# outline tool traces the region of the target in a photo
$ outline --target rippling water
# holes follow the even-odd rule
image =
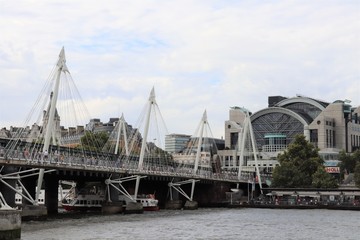
[[[32,239],[36,240],[47,239],[51,240],[66,239],[73,240],[92,239],[105,239],[109,240],[128,239],[200,239],[270,239],[274,240],[281,239],[360,239],[360,212],[356,211],[326,210],[291,210],[269,209],[201,209],[193,211],[181,210],[176,211],[164,210],[157,212],[147,212],[143,214],[121,215],[73,215],[72,218],[51,219],[41,222],[24,222],[22,226],[22,239],[28,240]]]

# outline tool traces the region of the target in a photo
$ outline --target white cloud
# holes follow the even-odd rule
[[[31,106],[49,74],[61,48],[65,46],[68,66],[80,92],[92,116],[107,121],[109,117],[117,117],[122,111],[131,125],[136,121],[152,87],[155,86],[157,100],[170,132],[193,134],[205,108],[208,113],[209,121],[215,136],[223,136],[223,123],[228,117],[228,107],[237,105],[246,107],[254,112],[267,106],[267,96],[276,95],[293,96],[298,93],[330,101],[348,98],[356,106],[360,104],[359,70],[360,58],[359,34],[360,28],[360,10],[359,1],[213,1],[106,1],[106,5],[98,1],[5,1],[0,10],[0,28],[2,32],[0,43],[0,94],[5,101],[0,102],[0,126],[15,125]]]

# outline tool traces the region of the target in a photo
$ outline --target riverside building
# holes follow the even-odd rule
[[[271,172],[274,167],[278,164],[277,160],[277,155],[286,149],[289,144],[293,142],[297,134],[304,134],[307,140],[319,149],[319,154],[325,161],[327,171],[337,173],[338,156],[340,151],[352,152],[360,148],[360,107],[352,107],[349,100],[337,100],[331,103],[304,96],[298,95],[296,97],[288,98],[280,96],[272,96],[268,97],[268,107],[261,110],[250,115],[251,122],[258,153],[258,164],[261,170]],[[246,114],[247,109],[236,107],[232,107],[229,112],[229,120],[225,121],[225,150],[219,151],[222,167],[224,169],[238,169],[239,165],[240,153],[238,145],[240,137],[243,131]],[[242,163],[242,171],[248,171],[253,172],[255,167],[255,163],[253,159],[249,158]]]

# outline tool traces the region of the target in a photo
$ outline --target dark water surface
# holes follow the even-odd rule
[[[122,239],[206,239],[270,239],[274,240],[281,239],[315,239],[319,240],[328,239],[360,239],[360,211],[326,210],[290,210],[268,209],[219,209],[201,209],[193,211],[185,210],[161,210],[157,212],[147,212],[143,214],[123,215],[102,215],[98,214],[74,215],[70,218],[56,218],[41,222],[35,221],[23,222],[22,229],[22,239],[29,240],[35,240],[50,239],[54,240],[67,239],[81,240],[86,239],[105,239],[109,240]]]

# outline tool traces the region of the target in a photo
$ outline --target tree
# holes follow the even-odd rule
[[[356,150],[353,154],[352,157],[356,163],[354,171],[354,177],[355,185],[360,188],[360,149]]]
[[[354,173],[354,177],[355,185],[360,188],[360,161],[358,161],[356,165]]]
[[[276,167],[273,172],[273,177],[272,186],[277,187],[281,187],[290,188],[296,186],[302,186],[304,185],[303,181],[305,178],[302,173],[301,173],[297,167],[289,162],[285,162],[281,165]]]
[[[81,149],[93,151],[102,151],[102,149],[106,143],[109,137],[107,133],[105,132],[100,132],[94,133],[89,131],[85,133],[86,134],[82,137],[81,138],[81,145],[79,146]]]
[[[313,174],[312,179],[312,186],[316,188],[334,188],[339,187],[335,178],[325,171],[324,167],[319,167],[317,171]]]
[[[345,151],[341,151],[339,155],[339,160],[341,161],[339,164],[341,173],[341,177],[343,178],[345,173],[349,174],[350,173],[354,173],[355,182],[356,186],[360,187],[360,166],[357,165],[360,165],[360,151],[358,148],[356,151],[351,154],[346,153]]]
[[[340,167],[340,172],[343,173],[353,173],[355,169],[356,161],[356,156],[354,156],[355,154],[353,156],[347,153],[343,150],[339,152],[339,160],[341,161],[339,165]],[[359,150],[358,151],[359,153]]]
[[[323,165],[323,161],[318,153],[318,149],[316,148],[310,143],[305,139],[304,135],[297,135],[293,143],[289,145],[287,150],[286,150],[281,154],[278,155],[278,160],[281,166],[278,166],[274,169],[272,186],[277,187],[314,187],[316,184],[316,187],[326,187],[332,185],[333,181],[328,172],[327,174]],[[324,181],[319,181],[317,176],[326,176]]]

